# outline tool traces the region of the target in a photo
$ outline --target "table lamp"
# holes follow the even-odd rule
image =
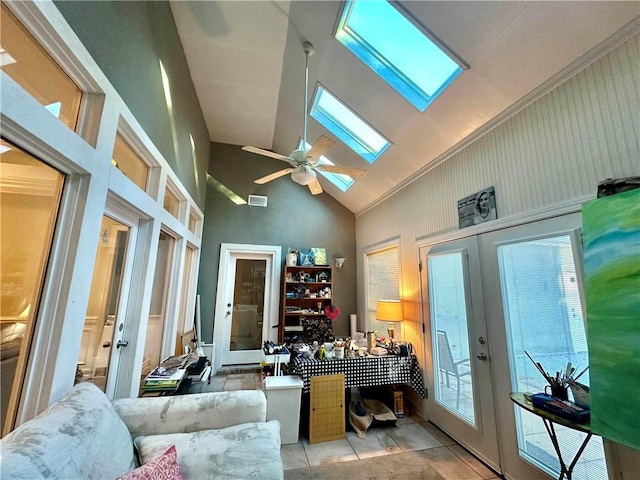
[[[388,335],[390,339],[394,339],[394,322],[400,322],[403,320],[402,305],[400,300],[378,300],[377,304],[376,319],[382,321],[388,321]]]

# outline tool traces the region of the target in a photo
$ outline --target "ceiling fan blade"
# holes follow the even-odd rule
[[[347,175],[355,179],[363,178],[367,175],[367,171],[359,169],[350,168],[337,165],[331,165],[321,164],[313,167],[318,170],[334,173]]]
[[[259,184],[264,184],[271,181],[281,177],[293,171],[295,169],[293,168],[286,168],[270,174],[255,180],[254,179],[254,183]]]
[[[307,185],[310,191],[313,195],[316,195],[324,192],[318,180],[316,178],[315,180],[311,182]]]
[[[250,146],[242,146],[242,150],[261,155],[286,162],[292,164],[293,160],[290,157],[273,152],[256,147]]]
[[[305,158],[310,162],[312,162],[328,151],[332,147],[335,145],[336,141],[328,136],[321,135],[308,152],[306,153]]]

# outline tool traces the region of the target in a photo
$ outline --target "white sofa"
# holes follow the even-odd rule
[[[77,385],[61,400],[33,419],[20,426],[0,441],[0,471],[3,479],[115,479],[164,452],[171,444],[176,446],[178,463],[187,479],[284,479],[284,470],[280,452],[280,424],[276,421],[266,422],[266,399],[263,391],[239,391],[146,398],[119,399],[111,402],[101,390],[89,382]]]

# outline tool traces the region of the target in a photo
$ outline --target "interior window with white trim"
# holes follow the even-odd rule
[[[367,309],[366,330],[375,330],[378,336],[387,336],[387,331],[388,323],[376,320],[377,301],[383,299],[400,300],[399,251],[398,246],[395,245],[390,247],[368,253],[365,254],[366,268],[366,289]],[[402,339],[398,334],[399,328],[397,326],[395,339]]]

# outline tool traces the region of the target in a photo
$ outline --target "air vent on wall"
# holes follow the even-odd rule
[[[248,205],[251,206],[266,207],[267,205],[267,196],[255,195],[249,195],[248,198]]]

